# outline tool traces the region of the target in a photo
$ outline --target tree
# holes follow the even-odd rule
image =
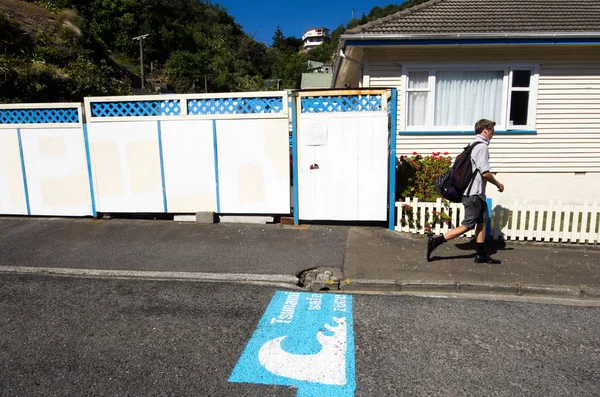
[[[293,36],[289,36],[285,38],[285,46],[288,52],[298,52],[302,45],[302,40],[301,38],[297,38]]]
[[[271,48],[277,49],[278,50],[283,51],[285,50],[287,46],[285,42],[285,37],[282,32],[279,25],[278,25],[276,30],[273,36],[272,37],[272,41]]]
[[[87,95],[109,95],[129,92],[130,81],[138,81],[139,47],[131,38],[147,33],[151,36],[144,42],[144,65],[154,64],[154,77],[173,84],[178,92],[205,92],[205,77],[208,92],[251,91],[263,89],[265,80],[281,81],[280,88],[299,88],[302,73],[307,71],[307,60],[330,62],[339,44],[339,37],[345,30],[420,3],[426,0],[408,0],[399,5],[390,4],[384,7],[374,7],[369,13],[336,28],[331,35],[331,43],[324,44],[306,54],[298,53],[302,39],[284,35],[278,25],[269,48],[243,32],[242,28],[224,8],[207,0],[32,0],[7,2],[0,0],[0,10],[8,10],[5,15],[0,12],[0,101],[49,101],[78,100]],[[27,12],[20,10],[25,4]]]
[[[270,64],[269,73],[270,79],[281,79],[281,89],[296,89],[300,88],[302,73],[308,72],[308,68],[306,55],[298,52],[290,53],[273,48],[269,48],[267,51],[269,66]]]
[[[209,59],[202,53],[193,53],[186,51],[179,51],[172,54],[167,63],[167,74],[170,84],[179,92],[193,92],[204,91],[204,80],[208,73]]]
[[[55,15],[44,8],[28,5],[28,8],[38,12],[35,16],[44,22],[44,26],[20,25],[16,20],[10,20],[0,12],[0,102],[34,102],[81,101],[85,95],[109,95],[129,93],[128,85],[121,82],[114,70],[104,63],[100,65],[90,56],[93,52],[86,48],[87,40],[81,18],[72,10],[59,10]]]
[[[308,51],[306,55],[309,60],[321,62],[325,63],[332,62],[334,53],[333,45],[329,43],[324,43]]]
[[[107,66],[98,66],[89,59],[80,55],[67,71],[68,72],[70,91],[70,97],[76,100],[80,101],[86,96],[98,96],[121,95],[132,94],[129,86],[113,77],[113,72],[111,68]]]

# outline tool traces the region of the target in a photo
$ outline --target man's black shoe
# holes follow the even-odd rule
[[[434,250],[435,249],[434,240],[432,236],[429,236],[427,242],[427,252],[426,254],[427,262],[430,262],[431,260],[430,258],[431,254]]]
[[[477,255],[474,260],[475,263],[482,263],[497,264],[501,264],[501,261],[497,259],[495,259],[488,255]]]

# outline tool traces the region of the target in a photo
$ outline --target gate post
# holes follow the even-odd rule
[[[297,105],[298,96],[297,92],[290,93],[292,101],[291,100],[292,108],[291,107],[292,115],[292,155],[293,187],[293,201],[294,221],[294,225],[299,225],[299,190],[298,167],[298,158],[297,135],[297,121],[298,119],[297,114],[298,110]]]
[[[488,215],[489,221],[486,225],[486,240],[491,240],[492,238],[492,230],[491,226],[492,222],[492,218],[493,202],[491,198],[486,198],[486,202],[488,209]]]
[[[390,107],[392,107],[390,121],[390,136],[389,143],[390,141],[389,154],[389,207],[389,230],[395,230],[396,190],[396,159],[397,121],[397,88],[392,88]]]

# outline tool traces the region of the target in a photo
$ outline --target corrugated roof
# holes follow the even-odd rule
[[[330,88],[332,82],[333,74],[329,73],[303,73],[301,81],[301,89],[312,88]]]
[[[347,31],[345,34],[383,35],[420,34],[486,33],[539,33],[600,32],[600,0],[575,0],[571,1],[559,0],[432,0]]]

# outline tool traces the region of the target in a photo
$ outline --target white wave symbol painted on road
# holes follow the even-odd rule
[[[332,317],[338,326],[323,325],[326,329],[332,332],[333,336],[326,336],[323,330],[319,331],[316,336],[322,348],[318,353],[309,355],[300,355],[289,353],[280,346],[286,336],[279,337],[269,341],[260,348],[258,355],[260,364],[269,371],[276,375],[299,380],[318,383],[343,386],[347,384],[346,372],[347,325],[345,317],[341,318]]]

